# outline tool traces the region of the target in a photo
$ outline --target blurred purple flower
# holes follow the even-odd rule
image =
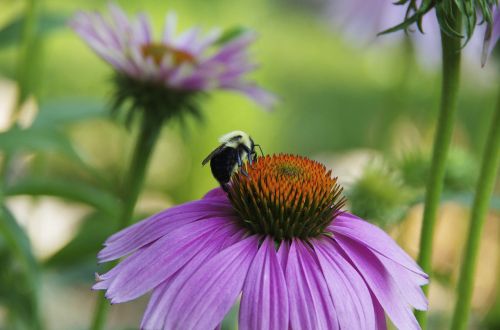
[[[402,5],[395,5],[393,0],[330,0],[330,16],[336,26],[347,35],[350,41],[365,43],[368,41],[387,42],[400,42],[405,36],[405,31],[399,31],[379,36],[378,33],[395,26],[401,23],[405,17],[407,7]],[[422,22],[423,33],[420,32],[416,25],[410,28],[407,36],[410,37],[415,49],[419,62],[425,66],[435,66],[440,63],[441,48],[440,29],[434,10],[431,10],[423,17]],[[473,63],[478,63],[481,38],[473,36],[464,49],[465,54]],[[481,33],[476,33],[473,35],[478,35]]]
[[[213,329],[220,325],[224,317],[242,293],[239,317],[239,329],[386,329],[384,310],[398,329],[420,329],[412,313],[412,307],[422,310],[427,310],[427,301],[420,287],[428,283],[428,277],[412,259],[382,230],[346,212],[337,212],[342,203],[337,200],[340,190],[323,165],[304,158],[286,155],[261,157],[252,167],[247,166],[248,177],[240,173],[234,174],[228,195],[220,189],[212,190],[203,198],[164,211],[119,232],[108,238],[98,256],[101,263],[125,257],[115,268],[102,275],[98,275],[94,289],[107,290],[106,297],[113,303],[123,303],[153,291],[141,325],[141,329]],[[291,216],[282,221],[271,214],[280,210]],[[243,210],[240,201],[247,201]]]
[[[73,28],[99,56],[112,65],[117,72],[138,81],[156,83],[172,91],[203,92],[218,89],[236,90],[246,95],[265,108],[270,108],[276,101],[274,96],[246,80],[246,75],[256,69],[256,65],[250,62],[247,48],[255,39],[255,33],[247,32],[221,44],[221,32],[217,29],[212,30],[206,34],[202,34],[200,28],[194,27],[177,36],[176,32],[177,18],[172,12],[167,15],[161,40],[157,41],[153,40],[151,25],[147,16],[141,13],[132,19],[128,18],[121,8],[114,4],[109,4],[110,19],[106,19],[99,13],[78,12],[70,23]]]
[[[496,44],[500,38],[500,7],[496,6],[493,12],[493,21],[492,25],[487,28],[484,36],[484,40],[482,58],[482,66],[485,65],[488,58],[491,54]]]

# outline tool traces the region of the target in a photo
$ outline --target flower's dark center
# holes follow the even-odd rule
[[[228,195],[234,207],[240,216],[243,224],[253,232],[272,236],[278,241],[296,237],[304,239],[317,236],[325,232],[326,228],[344,205],[345,199],[341,197],[342,188],[337,184],[337,178],[333,178],[323,165],[304,157],[280,154],[262,157],[251,165],[247,164],[243,167],[248,174],[246,176],[241,170],[233,175]]]
[[[168,46],[163,44],[157,43],[144,44],[141,49],[144,56],[147,57],[151,57],[158,66],[161,62],[166,54],[171,54],[172,58],[175,65],[179,65],[183,63],[195,63],[196,61],[194,56],[188,52]]]

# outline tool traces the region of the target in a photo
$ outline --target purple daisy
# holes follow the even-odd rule
[[[500,7],[496,6],[494,9],[492,14],[493,18],[493,22],[486,30],[484,38],[482,58],[482,66],[485,65],[488,58],[491,54],[496,44],[500,38]]]
[[[220,189],[211,190],[204,198],[168,209],[111,236],[98,256],[100,263],[126,257],[110,271],[98,277],[94,289],[107,290],[106,297],[113,303],[127,302],[152,291],[152,295],[142,321],[141,329],[214,329],[220,325],[224,317],[240,296],[239,329],[386,329],[385,313],[399,329],[420,329],[411,309],[427,310],[427,301],[420,287],[428,283],[428,277],[412,259],[382,230],[349,213],[340,210],[344,203],[337,181],[323,165],[306,158],[290,155],[275,155],[260,158],[251,166],[246,165],[247,176],[238,171],[233,177],[227,194]]]
[[[221,31],[217,28],[203,35],[199,27],[194,27],[177,36],[176,31],[177,19],[174,13],[167,14],[161,40],[153,40],[151,24],[147,16],[142,13],[131,19],[116,4],[109,4],[110,18],[105,18],[99,13],[78,12],[70,23],[73,28],[99,56],[112,65],[117,73],[134,81],[151,83],[164,87],[167,91],[180,92],[205,92],[217,89],[236,90],[246,95],[265,108],[271,108],[276,100],[274,96],[246,79],[246,75],[256,69],[256,65],[249,60],[248,47],[255,39],[255,34],[247,31],[225,42],[221,38]]]

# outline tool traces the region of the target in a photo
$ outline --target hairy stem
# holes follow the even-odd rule
[[[448,152],[451,141],[453,126],[457,105],[460,73],[461,43],[461,38],[454,36],[450,36],[441,30],[442,54],[442,81],[440,111],[434,141],[432,160],[431,167],[426,189],[425,203],[422,227],[420,239],[420,247],[418,261],[423,270],[432,277],[431,262],[435,224],[441,196]],[[456,31],[461,31],[461,14],[455,6],[455,13],[449,22]],[[426,329],[427,318],[425,312],[417,310],[416,315],[422,329]],[[425,294],[428,294],[429,286],[423,288]]]

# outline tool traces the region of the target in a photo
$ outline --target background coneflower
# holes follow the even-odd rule
[[[242,292],[239,320],[239,329],[386,329],[384,311],[399,329],[419,329],[411,308],[427,310],[427,301],[420,287],[427,284],[427,276],[405,252],[383,231],[355,216],[341,210],[344,202],[337,180],[323,165],[303,157],[288,155],[274,155],[261,158],[251,166],[245,166],[248,176],[239,172],[234,175],[227,195],[220,189],[213,190],[202,199],[171,208],[115,234],[108,239],[98,257],[103,262],[127,256],[120,264],[107,273],[98,276],[94,289],[106,289],[106,296],[113,304],[130,301],[152,290],[152,295],[141,325],[142,329],[212,329],[219,325]]]
[[[201,93],[222,89],[234,90],[243,93],[267,109],[271,108],[276,100],[273,95],[263,90],[253,83],[246,80],[246,75],[256,69],[256,65],[249,58],[248,47],[255,39],[255,33],[243,30],[238,33],[224,33],[219,29],[214,29],[204,35],[199,27],[193,27],[178,35],[176,34],[177,18],[175,12],[170,12],[166,17],[163,34],[160,40],[154,39],[150,22],[146,14],[142,13],[130,20],[116,4],[109,4],[110,19],[104,18],[101,14],[83,12],[77,13],[71,23],[74,29],[100,57],[112,65],[115,70],[115,81],[114,108],[118,109],[130,100],[131,112],[137,111],[155,112],[159,120],[185,112],[199,112],[195,98]]]

